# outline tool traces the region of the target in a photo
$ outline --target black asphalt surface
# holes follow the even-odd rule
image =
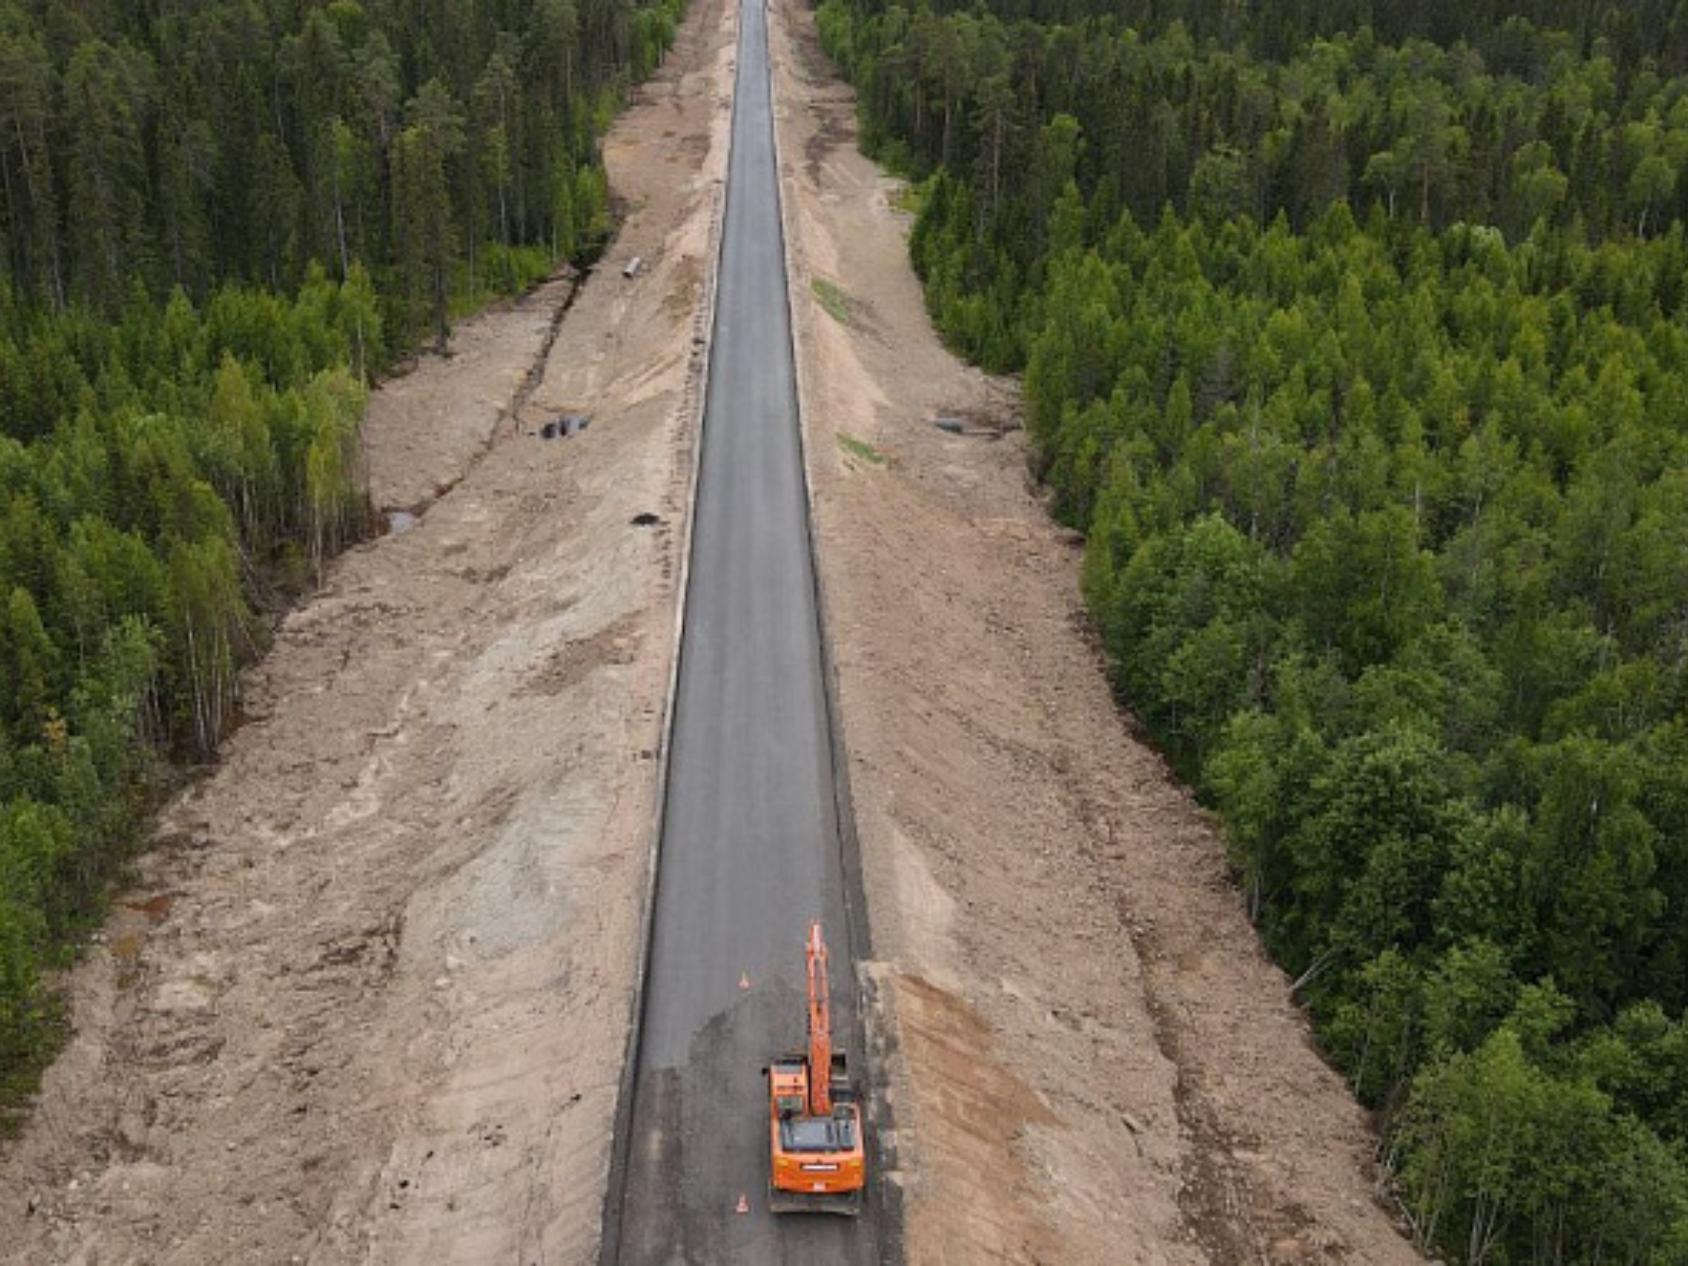
[[[764,0],[742,0],[730,166],[691,562],[642,1033],[620,1207],[620,1261],[635,1266],[778,1263],[862,1266],[877,1261],[878,1211],[872,1200],[860,1220],[767,1212],[768,1127],[762,1066],[804,1042],[804,941],[810,919],[822,918],[828,936],[837,1038],[853,1058],[860,1049],[853,982],[801,453],[774,150]]]

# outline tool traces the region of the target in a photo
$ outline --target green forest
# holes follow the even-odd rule
[[[238,669],[262,651],[271,614],[309,587],[329,557],[373,528],[361,461],[361,421],[368,383],[416,345],[446,340],[453,317],[596,253],[610,229],[607,187],[596,144],[631,83],[653,70],[673,38],[680,0],[140,0],[0,0],[0,672],[0,1127],[33,1086],[64,1025],[49,979],[97,917],[172,763],[207,761],[239,713]]]
[[[936,323],[953,346],[987,368],[1021,372],[1032,456],[1059,518],[1087,534],[1083,589],[1121,696],[1221,818],[1247,905],[1335,1063],[1383,1125],[1380,1157],[1421,1246],[1463,1264],[1688,1263],[1688,204],[1688,3],[1597,0],[1234,3],[1230,0],[992,0],[968,5],[825,0],[818,14],[823,43],[857,86],[865,147],[916,182],[911,252]]]

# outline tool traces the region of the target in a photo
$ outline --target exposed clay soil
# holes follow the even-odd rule
[[[811,476],[876,960],[877,996],[890,999],[897,1178],[905,1187],[907,1257],[912,1263],[1410,1263],[1418,1260],[1375,1195],[1370,1123],[1314,1048],[1282,974],[1265,959],[1227,873],[1217,829],[1134,733],[1112,698],[1077,595],[1079,544],[1051,522],[1027,479],[1024,446],[1014,431],[1015,387],[965,368],[934,337],[906,257],[907,218],[893,209],[896,184],[857,153],[853,100],[818,50],[810,12],[795,0],[776,0],[772,41]],[[815,278],[842,288],[847,321],[837,321],[811,293]],[[934,427],[938,414],[969,418],[961,436]]]
[[[568,281],[462,326],[450,360],[430,359],[377,393],[367,436],[377,504],[429,508],[413,526],[353,550],[333,564],[324,589],[283,621],[271,654],[244,679],[246,721],[217,766],[167,806],[134,885],[68,983],[75,1030],[23,1134],[0,1155],[0,1255],[25,1263],[588,1262],[595,1250],[650,846],[661,716],[670,660],[677,551],[694,433],[703,292],[725,152],[733,20],[724,0],[695,0],[673,56],[607,138],[606,161],[628,216],[606,263],[585,286],[543,364],[537,364]],[[591,412],[589,430],[546,442],[533,424],[566,408]],[[622,278],[621,262],[637,253],[648,263],[635,281]]]

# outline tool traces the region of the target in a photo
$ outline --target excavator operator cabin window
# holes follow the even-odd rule
[[[781,1121],[781,1144],[784,1150],[791,1152],[825,1152],[851,1150],[855,1144],[853,1119],[803,1117]]]

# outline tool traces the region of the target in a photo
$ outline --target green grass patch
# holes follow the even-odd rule
[[[871,445],[844,432],[837,432],[837,439],[841,448],[847,453],[873,465],[886,465],[887,457]]]
[[[563,262],[544,248],[532,246],[504,247],[501,243],[488,242],[478,252],[475,269],[471,272],[466,261],[459,261],[454,269],[453,285],[448,300],[448,315],[453,322],[469,317],[496,300],[522,295],[551,276]]]
[[[893,209],[917,218],[923,206],[928,186],[926,182],[917,182],[909,181],[901,185],[892,196],[891,203]]]
[[[825,310],[837,321],[845,325],[850,325],[850,300],[844,291],[832,281],[816,277],[811,284],[812,291]]]

